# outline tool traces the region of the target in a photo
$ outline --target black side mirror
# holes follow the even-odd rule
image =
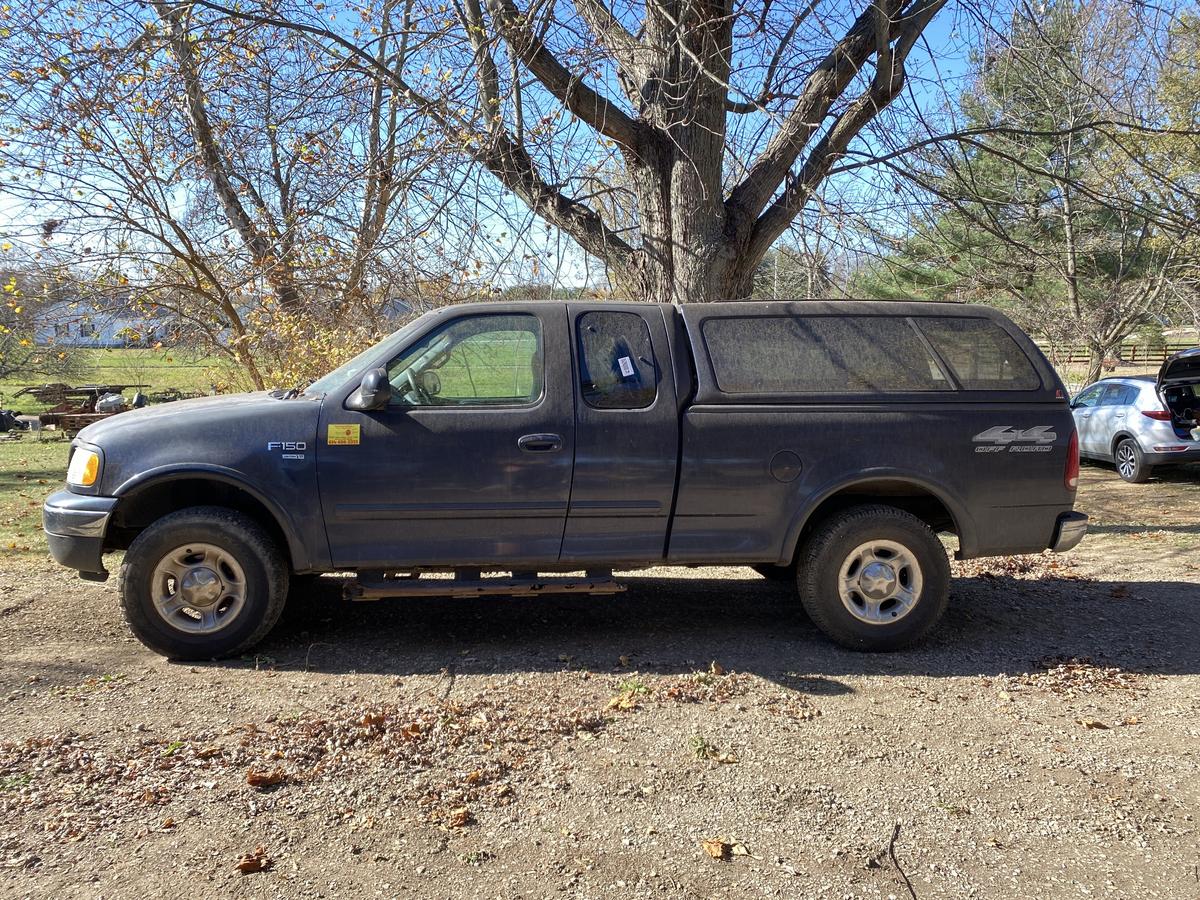
[[[376,411],[386,408],[391,398],[391,387],[388,381],[386,371],[381,368],[368,370],[364,375],[357,390],[346,400],[346,408],[361,411]]]

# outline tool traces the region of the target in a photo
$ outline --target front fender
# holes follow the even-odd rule
[[[215,464],[193,463],[163,466],[140,472],[119,485],[112,494],[119,500],[135,498],[142,491],[173,481],[192,480],[207,480],[219,482],[240,490],[258,502],[274,520],[286,539],[293,566],[297,572],[322,567],[318,557],[302,538],[302,531],[291,514],[276,501],[253,485],[243,474],[235,470]]]

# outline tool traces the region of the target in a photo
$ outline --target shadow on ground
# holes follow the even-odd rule
[[[359,603],[342,600],[337,579],[323,579],[291,603],[280,624],[256,654],[278,669],[392,674],[519,673],[579,668],[615,672],[623,656],[631,668],[646,672],[679,673],[707,667],[715,659],[726,669],[747,672],[805,691],[838,690],[837,683],[817,680],[815,688],[796,683],[811,676],[890,674],[962,676],[1030,671],[1058,657],[1085,657],[1132,671],[1191,674],[1200,672],[1200,585],[1186,582],[1123,583],[1066,578],[1023,579],[986,575],[953,581],[951,607],[930,641],[914,649],[892,654],[853,653],[834,646],[800,613],[788,586],[760,579],[725,580],[689,577],[627,577],[628,592],[610,597],[551,596],[536,598],[406,599]],[[234,661],[215,665],[247,665]]]

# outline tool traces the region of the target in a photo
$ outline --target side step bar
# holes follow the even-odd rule
[[[588,570],[584,576],[541,576],[533,572],[514,572],[511,577],[483,578],[479,570],[458,570],[453,579],[444,578],[424,579],[417,574],[398,574],[379,572],[365,572],[345,586],[345,594],[348,599],[362,601],[404,597],[462,597],[492,595],[515,596],[529,596],[556,593],[613,594],[625,591],[626,586],[614,580],[610,570]]]

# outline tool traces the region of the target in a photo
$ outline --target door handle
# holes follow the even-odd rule
[[[518,447],[527,452],[551,452],[561,450],[564,442],[560,435],[549,433],[540,433],[524,435],[517,440]]]
[[[1091,414],[1092,413],[1081,413],[1079,418],[1090,418]]]
[[[1126,417],[1126,413],[1116,413],[1114,418],[1122,419]]]

